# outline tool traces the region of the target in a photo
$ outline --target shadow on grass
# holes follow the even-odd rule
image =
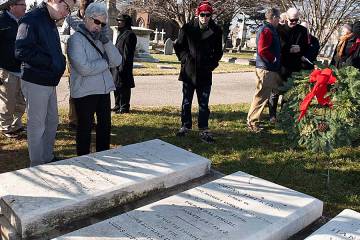
[[[268,126],[265,132],[255,134],[246,130],[247,105],[225,105],[211,107],[212,111],[209,125],[216,139],[216,144],[203,143],[199,137],[199,133],[196,129],[196,108],[193,117],[195,129],[185,137],[181,138],[175,136],[180,124],[180,108],[167,107],[154,109],[135,109],[132,114],[112,116],[112,126],[111,148],[140,142],[157,138],[210,159],[214,168],[226,174],[241,171],[251,174],[321,199],[325,202],[325,216],[333,216],[345,208],[351,208],[360,212],[360,191],[358,183],[360,182],[360,147],[344,148],[335,151],[333,155],[333,162],[330,168],[330,189],[325,188],[326,179],[323,175],[326,171],[328,160],[326,156],[315,156],[310,152],[299,149],[292,149],[285,133]],[[0,172],[5,172],[23,168],[28,166],[28,157],[26,140],[20,143],[5,140],[0,137],[1,146],[0,157]],[[75,132],[69,130],[65,122],[66,116],[62,114],[62,121],[58,128],[55,154],[61,158],[67,158],[74,157],[76,153]]]

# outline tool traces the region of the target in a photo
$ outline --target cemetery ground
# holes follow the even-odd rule
[[[180,70],[180,63],[177,58],[175,54],[171,55],[157,54],[152,54],[152,56],[160,61],[159,63],[155,63],[141,62],[143,66],[142,68],[134,68],[134,75],[140,75],[144,76],[155,75],[175,75],[179,74]],[[222,73],[245,72],[254,71],[254,66],[245,65],[241,65],[232,63],[220,62],[218,67],[215,69],[214,73]],[[251,59],[253,54],[247,53],[228,53],[223,56],[225,57],[232,58]],[[167,65],[175,68],[173,69],[159,69],[157,65]]]
[[[134,108],[131,114],[119,115],[112,115],[112,134],[111,138],[112,148],[157,138],[210,159],[214,169],[225,174],[230,174],[238,171],[242,171],[312,196],[324,201],[325,205],[324,212],[325,220],[334,217],[344,209],[349,208],[360,212],[360,143],[355,143],[353,147],[337,149],[332,155],[332,162],[324,155],[315,155],[303,149],[290,149],[286,133],[279,130],[275,126],[265,123],[266,131],[259,134],[250,133],[246,127],[246,116],[249,105],[245,104],[233,104],[231,105],[217,105],[211,106],[212,113],[210,122],[210,126],[216,138],[216,143],[210,145],[200,141],[196,127],[186,138],[179,138],[174,135],[178,129],[180,120],[178,107],[161,107],[156,108],[142,107]],[[0,173],[6,172],[28,167],[27,139],[11,140],[0,135]],[[55,153],[61,160],[75,156],[75,133],[67,128],[67,109],[60,109],[60,124],[58,130]],[[325,187],[326,178],[324,175],[328,166],[330,170],[330,189]],[[194,126],[196,126],[197,109],[194,107]]]

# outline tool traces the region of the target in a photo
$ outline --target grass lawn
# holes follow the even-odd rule
[[[113,115],[112,122],[112,147],[130,144],[152,139],[158,138],[170,143],[208,158],[212,161],[213,168],[226,174],[230,174],[240,170],[310,195],[318,198],[325,202],[324,216],[333,217],[343,209],[348,208],[360,211],[360,146],[338,149],[333,155],[333,161],[331,165],[331,178],[330,189],[326,190],[324,173],[329,159],[324,156],[316,156],[302,149],[290,149],[285,133],[271,126],[267,126],[267,131],[260,134],[253,134],[247,131],[245,122],[248,105],[239,104],[237,105],[219,105],[211,107],[212,112],[210,124],[217,140],[215,144],[211,145],[200,142],[197,131],[191,132],[189,136],[182,138],[174,137],[179,125],[179,109],[174,107],[152,108],[135,108],[132,114],[124,115]],[[26,140],[9,140],[0,136],[0,172],[6,172],[26,167],[28,163]],[[56,155],[61,158],[67,158],[75,156],[75,134],[67,129],[67,116],[65,110],[60,110],[60,124],[56,144]]]
[[[145,67],[141,68],[135,68],[133,71],[134,75],[142,76],[155,75],[175,75],[179,74],[180,70],[180,63],[177,58],[175,54],[171,55],[156,54],[152,54],[153,57],[161,61],[158,63],[152,63],[140,62]],[[214,73],[223,73],[244,72],[253,71],[254,67],[252,66],[242,65],[231,63],[220,62],[218,67],[214,71]],[[247,58],[251,58],[252,54],[225,54],[225,56],[230,57]],[[160,64],[161,65],[171,65],[177,69],[160,69],[156,66]]]

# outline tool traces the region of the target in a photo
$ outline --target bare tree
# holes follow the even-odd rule
[[[302,14],[303,19],[309,23],[310,27],[310,32],[319,39],[320,44],[321,48],[323,48],[331,36],[339,27],[341,25],[346,22],[352,21],[355,19],[359,19],[360,15],[360,0],[292,0],[282,0],[282,5],[284,8],[292,6],[298,8]]]
[[[132,0],[132,6],[136,9],[146,11],[160,18],[175,21],[180,27],[191,20],[194,16],[196,7],[198,6],[199,0]],[[235,0],[210,0],[215,10],[214,14],[214,18],[219,21],[231,21],[234,16],[241,11],[245,11],[245,9],[252,7],[259,1]]]

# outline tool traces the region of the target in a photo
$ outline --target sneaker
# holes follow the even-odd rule
[[[120,110],[120,107],[118,106],[114,106],[111,110],[111,111],[116,112]]]
[[[257,126],[258,125],[247,124],[247,126],[249,130],[250,131],[255,133],[259,133],[259,132],[263,131],[264,128]]]
[[[77,127],[78,126],[74,123],[69,123],[68,126],[69,129],[73,131],[76,131]]]
[[[203,142],[211,144],[215,142],[215,140],[212,135],[209,131],[210,130],[205,130],[201,132],[200,133],[200,138]]]
[[[19,133],[18,133],[14,131],[14,132],[3,133],[3,135],[7,137],[8,138],[19,138],[20,137]]]
[[[271,117],[269,121],[271,125],[272,124],[275,124],[277,120],[275,117]]]
[[[54,156],[52,160],[49,162],[51,163],[63,160],[61,159],[60,159]]]
[[[126,114],[131,112],[128,110],[118,110],[114,112],[117,114]]]
[[[23,126],[23,127],[20,128],[15,131],[15,133],[26,133],[27,132],[27,128]]]
[[[179,130],[176,134],[176,136],[181,137],[183,137],[191,130],[189,129],[184,126],[179,129]]]

